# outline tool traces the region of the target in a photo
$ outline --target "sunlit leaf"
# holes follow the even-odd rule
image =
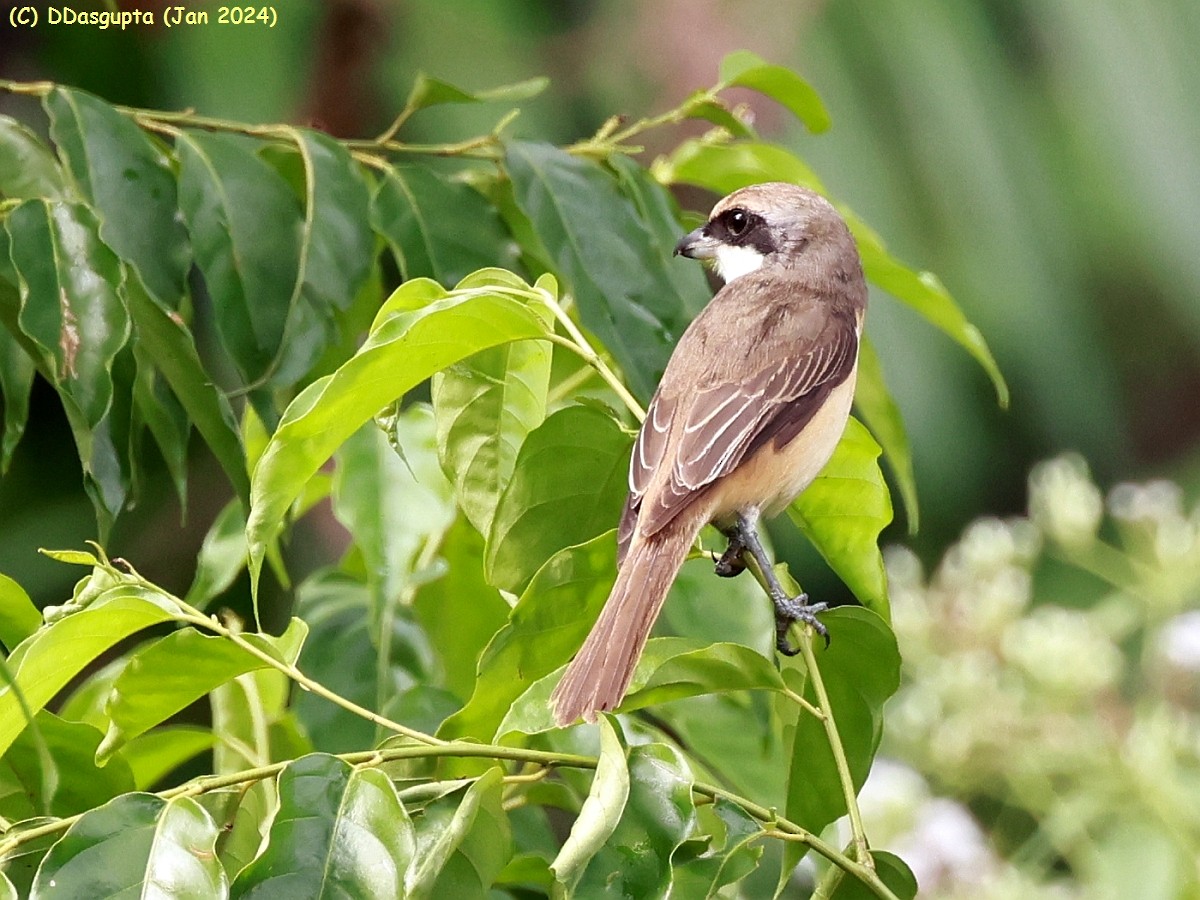
[[[769,64],[752,52],[745,50],[737,50],[725,56],[720,65],[720,87],[742,87],[752,89],[775,100],[787,108],[802,121],[811,132],[818,133],[827,130],[831,123],[829,115],[817,92],[797,74],[786,67]]]
[[[177,615],[161,595],[125,584],[118,584],[102,591],[87,607],[71,613],[40,629],[20,644],[10,659],[10,665],[16,665],[15,676],[30,709],[37,711],[47,703],[77,674],[117,642],[151,625],[169,621]],[[0,688],[0,756],[6,751],[27,723],[11,684]]]
[[[389,779],[377,769],[356,769],[333,756],[313,754],[291,762],[279,777],[280,806],[272,824],[264,852],[239,874],[231,887],[230,897],[352,897],[364,900],[392,900],[403,895],[402,883],[412,854],[411,827]]]
[[[633,440],[606,413],[594,407],[578,405],[558,410],[528,435],[518,454],[511,482],[502,495],[492,523],[485,566],[489,583],[513,592],[522,590],[542,564],[560,549],[585,542],[611,529],[618,520],[627,489],[628,459]]]
[[[41,613],[24,590],[17,582],[5,575],[0,574],[0,640],[10,653],[22,640],[35,632],[42,623]]]
[[[51,134],[82,197],[90,202],[100,221],[100,236],[115,253],[135,267],[153,296],[167,309],[177,309],[184,294],[184,283],[191,262],[186,233],[178,214],[175,179],[167,151],[130,119],[94,95],[59,86],[45,96],[44,104],[50,118]]]
[[[452,296],[432,282],[417,280],[404,284],[388,302],[360,351],[336,372],[311,384],[291,403],[253,471],[252,508],[247,527],[251,574],[256,584],[266,550],[293,500],[339,445],[380,410],[437,371],[483,349],[510,341],[536,337],[546,332],[543,320],[524,303],[505,294],[483,292]],[[442,296],[408,311],[402,307],[409,299]]]
[[[568,896],[572,894],[588,863],[606,844],[618,825],[630,793],[630,779],[624,743],[608,715],[599,718],[600,738],[600,752],[590,791],[584,802],[567,838],[550,866]]]
[[[184,796],[167,801],[151,794],[126,794],[84,814],[51,849],[40,865],[31,893],[31,900],[55,897],[168,896],[181,899],[209,900],[226,895],[226,877],[214,851],[218,830],[209,816],[195,800]]]
[[[100,760],[105,760],[123,744],[165,720],[221,685],[244,673],[266,666],[261,659],[224,637],[204,635],[192,628],[184,628],[158,639],[135,653],[120,676],[115,680],[106,707],[110,722],[104,743],[98,752]],[[242,635],[246,641],[282,663],[294,663],[309,629],[300,619],[293,619],[285,633],[278,638],[256,634]]]
[[[893,513],[890,496],[878,464],[879,446],[863,426],[852,417],[830,461],[814,481],[788,508],[788,514],[864,606],[873,610],[886,620],[890,619],[886,574],[878,541],[880,532],[891,522]]]

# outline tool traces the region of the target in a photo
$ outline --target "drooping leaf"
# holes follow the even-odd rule
[[[452,897],[467,900],[485,900],[491,886],[512,855],[512,837],[507,815],[502,807],[502,769],[494,766],[472,783],[459,800],[457,793],[427,805],[417,825],[415,855],[404,884],[405,896],[413,899]]]
[[[629,794],[617,826],[603,847],[592,857],[578,884],[576,895],[582,898],[604,895],[652,899],[666,897],[672,888],[672,859],[677,848],[691,835],[696,823],[696,812],[692,795],[693,777],[679,750],[667,744],[653,743],[634,746],[628,753]]]
[[[179,206],[191,236],[196,262],[202,273],[214,306],[215,320],[224,345],[247,383],[254,383],[270,375],[286,331],[286,323],[294,301],[300,261],[303,218],[299,202],[283,178],[255,152],[259,144],[242,136],[189,131],[179,134],[176,145],[179,158]]]
[[[195,573],[185,599],[188,604],[200,609],[205,608],[210,601],[230,587],[246,563],[245,512],[236,499],[226,504],[214,520],[206,534],[198,555]]]
[[[133,390],[134,439],[143,423],[149,431],[163,459],[182,509],[187,509],[187,458],[191,426],[185,410],[176,398],[144,349],[135,340],[132,345],[136,368]],[[136,472],[137,454],[132,452]]]
[[[169,725],[157,728],[132,740],[120,749],[115,757],[125,762],[132,773],[136,790],[149,790],[185,763],[214,746],[217,736],[208,728],[185,725]]]
[[[89,428],[97,426],[112,402],[112,363],[129,335],[129,320],[119,294],[122,276],[119,260],[99,239],[96,220],[86,205],[57,202],[25,201],[6,216],[12,261],[20,280],[21,307],[20,324],[22,331],[37,343],[57,387],[76,404]]]
[[[884,703],[899,687],[900,659],[895,637],[884,620],[872,611],[856,607],[840,607],[821,616],[831,638],[828,649],[818,642],[814,650],[856,791],[860,789],[868,773],[882,733],[882,711]],[[786,816],[815,834],[846,812],[845,801],[829,741],[822,723],[802,709],[793,733]],[[811,678],[804,686],[804,696],[814,705],[817,701]]]
[[[49,149],[25,126],[9,116],[0,116],[0,196],[12,199],[67,199],[63,174]]]
[[[630,774],[628,770],[624,743],[608,715],[599,718],[600,738],[600,752],[591,787],[567,838],[550,867],[567,896],[571,896],[589,862],[606,844],[618,825],[630,794]]]
[[[854,402],[857,413],[881,447],[890,467],[904,507],[910,535],[916,533],[919,525],[919,510],[911,447],[900,410],[886,384],[879,359],[871,342],[864,337],[860,346],[857,381]]]
[[[483,349],[514,340],[538,337],[546,332],[543,320],[522,302],[506,294],[480,292],[454,296],[430,281],[418,280],[405,283],[388,302],[359,352],[332,375],[316,380],[290,404],[255,468],[252,489],[252,507],[247,527],[251,577],[256,582],[267,547],[293,500],[338,446],[380,410],[437,371]]]
[[[178,614],[163,596],[131,585],[118,583],[101,589],[85,608],[67,614],[40,629],[22,642],[10,658],[10,666],[15,666],[15,678],[30,709],[36,711],[42,708],[78,673],[118,641],[154,624],[170,621]],[[27,724],[12,684],[0,688],[0,756],[4,753]]]
[[[886,573],[878,543],[879,533],[891,522],[893,512],[889,493],[878,464],[879,446],[863,426],[852,416],[833,456],[817,478],[788,508],[788,514],[863,605],[890,621]]]
[[[247,462],[234,416],[227,399],[213,384],[198,355],[193,338],[181,321],[156,305],[136,280],[132,278],[127,284],[126,294],[135,330],[137,346],[161,374],[218,461],[244,506],[248,506],[249,486]]]
[[[613,528],[618,519],[627,489],[628,460],[633,440],[608,414],[592,406],[575,405],[556,411],[528,435],[518,452],[512,478],[501,497],[492,524],[485,565],[489,582],[508,591],[521,591],[545,561],[561,549],[583,543]]]
[[[218,830],[209,816],[195,800],[182,796],[168,801],[150,794],[129,793],[85,813],[50,850],[39,867],[30,896],[32,900],[55,897],[169,896],[181,900],[207,900],[226,896],[227,879],[214,851]]]
[[[136,269],[153,297],[166,309],[177,309],[184,294],[184,283],[191,261],[186,232],[179,218],[176,183],[167,152],[129,118],[92,94],[58,86],[43,99],[51,124],[51,134],[82,198],[89,200],[100,221],[100,234],[107,246]]]
[[[491,639],[480,659],[474,693],[467,705],[444,724],[438,736],[450,739],[468,737],[484,740],[492,738],[512,703],[534,682],[563,665],[578,648],[607,597],[615,575],[615,542],[609,533],[582,545],[558,552],[539,570],[513,609],[507,624]]]
[[[291,762],[279,777],[279,809],[275,816],[262,854],[238,874],[229,891],[232,898],[348,897],[387,900],[403,896],[403,882],[412,854],[411,826],[390,780],[379,769],[357,769],[333,756],[314,753]]]
[[[819,133],[829,129],[831,122],[829,115],[816,91],[796,73],[786,67],[769,64],[759,56],[747,50],[737,50],[725,56],[720,65],[720,88],[731,87],[743,87],[757,91],[775,100],[787,108],[803,122],[811,133]]]
[[[338,316],[349,309],[370,271],[375,247],[369,223],[370,196],[363,173],[346,149],[332,138],[306,128],[291,131],[302,162],[303,204],[298,276],[293,289],[282,339],[271,367],[272,381],[283,386],[293,384],[307,373],[337,336]]]
[[[514,267],[517,260],[511,237],[504,227],[495,208],[476,190],[424,166],[408,165],[390,169],[381,180],[372,199],[371,222],[373,228],[388,244],[405,279],[429,277],[447,286],[456,284],[470,273],[489,266]]]
[[[184,628],[151,643],[134,654],[122,673],[114,682],[105,708],[110,720],[104,742],[97,753],[103,762],[125,743],[157,725],[218,687],[244,673],[267,665],[261,659],[226,638],[205,635],[192,628]],[[267,635],[243,634],[246,641],[283,663],[295,663],[308,631],[302,620],[293,618],[283,635],[277,638]]]
[[[670,275],[670,267],[687,266],[688,260],[669,259],[639,214],[636,206],[623,196],[615,181],[601,166],[548,145],[516,142],[509,144],[504,163],[512,182],[515,202],[553,263],[556,276],[576,299],[583,324],[596,335],[621,366],[629,385],[642,399],[648,398],[663,372],[672,347],[694,315],[708,301],[708,291],[681,294],[681,283]]]

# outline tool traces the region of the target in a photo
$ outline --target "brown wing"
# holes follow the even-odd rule
[[[794,438],[822,405],[831,391],[851,374],[857,355],[858,333],[852,316],[829,316],[822,331],[801,342],[802,352],[772,361],[747,378],[715,384],[677,402],[673,416],[683,415],[683,423],[674,430],[670,477],[650,499],[640,495],[630,508],[646,535],[652,535],[669,523],[702,489],[733,470],[750,452],[772,440],[778,448]],[[664,446],[657,463],[663,464]],[[649,478],[643,474],[641,483],[648,484]],[[632,516],[627,529],[632,535]]]

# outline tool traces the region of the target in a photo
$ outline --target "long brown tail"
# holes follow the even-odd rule
[[[648,539],[635,538],[620,568],[616,582],[599,617],[578,654],[567,668],[552,695],[555,718],[559,725],[567,725],[581,717],[593,722],[597,712],[610,710],[620,703],[627,689],[636,664],[672,583],[700,526],[682,517]]]

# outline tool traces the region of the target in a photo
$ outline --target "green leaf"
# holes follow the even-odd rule
[[[107,246],[136,269],[150,292],[165,309],[176,309],[180,305],[191,261],[186,232],[178,216],[176,183],[168,153],[129,118],[92,94],[57,86],[44,99],[52,136],[78,188],[79,194],[90,202],[100,221],[100,234]]]
[[[871,342],[864,337],[860,346],[857,379],[854,402],[856,411],[874,438],[878,441],[889,464],[905,510],[909,534],[913,535],[917,532],[919,523],[919,510],[911,447],[900,410],[886,384],[879,359]]]
[[[439,462],[454,485],[454,496],[468,519],[481,534],[488,535],[501,496],[514,471],[517,454],[527,435],[545,419],[552,355],[548,342],[526,341],[506,344],[478,353],[434,376],[431,394],[437,423],[437,446]]]
[[[105,708],[110,720],[104,742],[98,752],[100,761],[106,760],[121,746],[237,676],[267,666],[261,659],[224,637],[204,635],[192,628],[184,628],[151,643],[134,654],[114,684]],[[283,663],[294,664],[308,632],[307,624],[293,617],[285,634],[277,638],[258,634],[243,634],[246,641]]]
[[[218,738],[209,729],[196,726],[171,725],[161,727],[135,738],[121,748],[113,759],[123,760],[131,770],[137,790],[149,790],[181,766],[201,753],[211,749]],[[112,765],[111,759],[106,768]]]
[[[244,506],[248,506],[249,482],[246,458],[232,410],[224,394],[214,388],[211,377],[201,362],[191,335],[181,321],[155,304],[136,280],[130,279],[126,293],[134,325],[138,351],[150,360],[166,380],[185,411],[217,459]]]
[[[189,131],[178,135],[179,175],[179,205],[191,236],[197,265],[203,274],[214,306],[216,323],[224,345],[248,384],[269,376],[282,344],[298,278],[303,220],[298,200],[282,177],[255,152],[259,143],[240,136]]]
[[[511,238],[494,207],[475,189],[423,166],[410,165],[388,169],[371,200],[371,226],[389,245],[404,280],[427,276],[447,286],[455,284],[472,272],[490,266],[512,268],[517,261]]]
[[[463,517],[458,517],[447,533],[439,550],[443,570],[440,576],[420,587],[413,600],[413,613],[440,661],[441,683],[463,702],[470,697],[474,689],[478,664],[485,646],[506,622],[511,609],[497,590],[487,583],[483,569],[484,541]]]
[[[11,241],[10,253],[19,277],[21,301],[20,324],[22,331],[36,342],[58,389],[75,402],[89,427],[95,427],[107,413],[113,395],[111,364],[129,336],[129,320],[118,292],[123,278],[118,258],[98,239],[96,219],[86,206],[59,202],[25,201],[9,213],[6,220]]]
[[[6,874],[0,871],[0,900],[19,900],[19,895],[16,888],[13,883]]]
[[[485,568],[489,582],[508,591],[521,591],[544,562],[561,549],[586,542],[611,529],[618,520],[626,492],[631,438],[606,412],[591,406],[576,405],[557,410],[527,436],[518,453],[512,478],[501,497],[489,536]]]
[[[905,862],[899,857],[889,852],[873,850],[871,854],[874,862],[876,871],[883,883],[901,900],[914,900],[918,892],[917,880]],[[850,875],[845,875],[829,900],[870,900],[878,896],[872,889],[858,879]]]
[[[977,327],[970,323],[940,280],[931,272],[910,269],[891,256],[880,238],[854,214],[843,208],[840,209],[858,244],[866,276],[871,282],[914,309],[929,322],[965,349],[978,362],[992,382],[1000,406],[1007,409],[1010,390],[982,334]]]
[[[246,565],[245,513],[242,507],[236,499],[226,504],[213,522],[204,538],[197,560],[195,573],[185,599],[188,604],[203,610],[212,600],[230,587]]]
[[[9,116],[0,116],[0,196],[15,199],[67,199],[63,174],[49,150],[28,128]]]
[[[491,639],[480,659],[475,689],[468,704],[441,727],[438,736],[449,739],[471,737],[484,740],[492,738],[512,703],[534,682],[563,665],[579,647],[606,600],[615,576],[615,541],[609,532],[585,544],[558,552],[539,570],[511,612],[508,623]]]
[[[676,850],[692,833],[696,824],[696,812],[692,795],[693,776],[679,751],[667,744],[653,743],[632,747],[628,753],[629,795],[616,829],[586,867],[575,894],[580,897],[611,896],[644,898],[649,900],[668,896],[672,885],[672,858]]]
[[[43,710],[36,715],[36,730],[27,727],[16,739],[0,761],[0,783],[4,796],[0,800],[0,811],[9,821],[40,815],[63,817],[79,814],[101,805],[117,795],[135,790],[135,781],[130,766],[123,760],[115,760],[103,767],[96,765],[95,754],[103,734],[91,725],[68,721]],[[47,759],[53,768],[52,774],[45,771]]]
[[[0,641],[10,653],[22,641],[37,630],[42,623],[42,615],[28,595],[17,582],[5,575],[0,574]]]
[[[831,122],[829,115],[815,89],[794,72],[782,66],[768,64],[760,57],[750,51],[739,50],[726,55],[720,65],[720,90],[729,87],[742,87],[752,89],[773,99],[786,107],[804,123],[810,132],[819,133],[829,129]]]
[[[434,450],[434,420],[429,406],[417,403],[396,416],[394,431],[404,439],[405,455],[403,459],[392,449],[383,433],[372,422],[361,428],[337,450],[332,499],[334,516],[347,528],[362,559],[368,586],[373,594],[373,616],[377,621],[388,604],[394,603],[423,576],[414,569],[429,541],[436,543],[455,518],[449,486],[438,466]]]
[[[59,392],[76,441],[87,490],[95,506],[102,536],[124,505],[129,483],[114,437],[115,415],[110,417],[114,400],[113,364],[130,335],[129,319],[119,293],[123,275],[120,262],[98,237],[96,220],[87,206],[59,202],[25,201],[6,217],[11,259],[19,277],[21,306],[18,325],[39,351],[41,368]]]
[[[452,897],[458,900],[482,900],[512,855],[512,839],[508,819],[502,807],[502,769],[493,767],[472,783],[459,802],[455,794],[429,804],[417,824],[416,854],[404,882],[405,897],[411,899]]]
[[[403,879],[412,853],[411,827],[390,780],[379,769],[356,769],[335,757],[314,753],[290,763],[279,776],[279,809],[275,816],[262,854],[238,874],[229,892],[232,898],[348,897],[389,900],[402,896]]]
[[[274,384],[289,385],[301,380],[338,336],[339,314],[347,312],[370,273],[375,247],[369,223],[370,196],[364,175],[347,150],[333,138],[311,130],[291,130],[302,163],[304,207],[298,275],[290,301],[284,337],[277,349],[270,375]]]
[[[821,182],[808,166],[792,153],[775,144],[750,141],[722,142],[691,140],[683,143],[671,154],[656,161],[650,170],[657,180],[665,184],[691,184],[724,195],[751,184],[775,180],[793,183],[824,193]]]
[[[856,790],[860,789],[868,773],[882,733],[882,711],[885,701],[898,690],[900,674],[900,657],[895,637],[883,619],[869,610],[856,607],[839,607],[821,616],[830,634],[830,647],[815,646],[817,660]],[[786,817],[812,832],[820,833],[827,825],[846,812],[844,796],[823,723],[801,709],[792,742]],[[804,695],[812,704],[817,702],[810,678],[804,688]]]
[[[82,670],[117,642],[149,626],[172,620],[178,613],[163,596],[126,584],[117,584],[101,590],[86,608],[67,614],[36,632],[21,643],[10,658],[10,665],[16,665],[15,679],[32,711],[41,709]],[[0,692],[0,756],[5,752],[27,724],[12,685],[6,685]]]
[[[478,91],[468,91],[418,72],[406,104],[407,110],[414,111],[437,105],[497,101],[516,102],[534,97],[543,92],[550,82],[547,78],[539,77],[511,84]]]
[[[879,533],[891,522],[893,513],[890,496],[878,464],[880,448],[865,427],[851,417],[833,456],[817,478],[788,508],[789,516],[863,605],[879,614],[886,620],[890,619],[886,573],[878,543]]]
[[[668,258],[634,204],[623,196],[615,181],[600,165],[545,144],[510,142],[504,163],[512,182],[515,202],[553,262],[555,274],[575,297],[582,321],[616,358],[634,392],[647,399],[662,374],[672,348],[694,315],[710,299],[707,288],[684,292],[669,270],[689,261]]]
[[[523,302],[501,293],[448,294],[433,282],[418,280],[405,283],[388,301],[359,352],[334,373],[311,384],[289,405],[254,470],[251,513],[247,525],[251,577],[256,586],[267,546],[281,524],[289,506],[338,446],[380,410],[437,371],[483,349],[514,340],[537,337],[545,333],[544,321]],[[404,308],[410,301],[420,308]]]
[[[0,324],[0,396],[4,411],[3,420],[0,424],[0,432],[3,436],[0,446],[0,476],[4,475],[7,471],[18,443],[23,435],[29,414],[30,398],[35,370],[35,364],[19,341],[4,327]],[[7,290],[7,285],[0,281],[0,291]]]
[[[40,864],[31,893],[31,900],[54,897],[169,896],[173,898],[204,900],[227,895],[226,876],[214,852],[218,831],[210,817],[195,800],[182,796],[168,801],[152,795],[132,793],[124,795],[84,814],[54,846]]]
[[[599,718],[600,742],[600,754],[591,787],[567,838],[550,866],[558,883],[562,885],[567,896],[572,895],[588,863],[606,845],[616,828],[624,811],[630,792],[630,774],[628,770],[624,743],[617,731],[612,716],[603,716]]]
[[[723,832],[723,839],[718,846],[712,846],[697,858],[686,863],[682,870],[676,869],[677,884],[681,877],[698,877],[706,897],[717,896],[721,888],[737,883],[756,869],[763,854],[762,838],[764,826],[739,806],[719,796],[713,803],[711,809]]]

